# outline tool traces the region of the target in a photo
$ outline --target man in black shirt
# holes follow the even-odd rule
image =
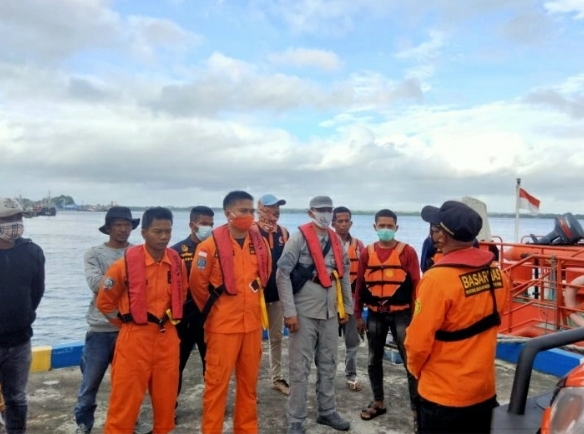
[[[5,416],[5,426],[8,433],[25,433],[27,418],[27,402],[26,389],[32,356],[31,348],[32,324],[36,317],[36,310],[45,291],[45,259],[42,249],[29,239],[22,238],[24,227],[22,219],[24,211],[17,201],[10,198],[0,198],[0,380],[6,405]]]
[[[204,340],[204,334],[201,313],[192,298],[189,290],[183,309],[183,319],[176,327],[180,342],[179,383],[177,395],[177,404],[182,385],[182,374],[195,344],[198,348],[202,363],[204,374],[205,368],[205,360],[206,346]],[[211,208],[204,206],[197,206],[191,209],[189,225],[191,232],[187,238],[171,247],[174,250],[178,252],[186,267],[189,276],[193,259],[196,248],[198,244],[208,238],[211,234],[214,223],[214,212]]]

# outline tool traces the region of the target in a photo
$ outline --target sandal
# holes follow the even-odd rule
[[[354,391],[360,391],[362,390],[362,386],[361,382],[357,379],[356,378],[354,379],[347,379],[346,383],[349,388]]]
[[[367,408],[362,409],[360,416],[362,420],[367,420],[365,421],[371,420],[386,413],[388,409],[384,408],[381,408],[377,407],[374,401],[369,404]]]

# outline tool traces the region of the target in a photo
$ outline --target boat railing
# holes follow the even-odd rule
[[[492,242],[481,242],[482,247],[492,249],[492,245],[497,248],[502,267],[513,283],[509,296],[507,308],[499,331],[503,334],[527,337],[535,337],[576,327],[569,319],[569,315],[576,312],[584,316],[584,286],[572,284],[573,279],[584,274],[584,248],[564,246],[545,246],[516,243],[505,243],[498,237],[494,237]],[[568,287],[577,289],[578,305],[570,307],[566,306],[563,293]]]

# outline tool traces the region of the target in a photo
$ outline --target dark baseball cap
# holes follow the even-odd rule
[[[129,208],[121,206],[112,206],[107,212],[105,218],[105,224],[100,227],[99,231],[105,234],[109,234],[107,227],[109,220],[117,218],[118,219],[124,219],[130,221],[132,225],[132,229],[136,229],[140,222],[139,218],[134,219]]]
[[[445,201],[440,208],[428,205],[423,208],[421,212],[421,216],[423,220],[429,223],[440,227],[453,238],[458,241],[467,242],[473,241],[479,233],[482,227],[482,218],[477,212],[462,202],[454,201]]]

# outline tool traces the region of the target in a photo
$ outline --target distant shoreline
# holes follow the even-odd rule
[[[531,219],[553,219],[557,216],[564,213],[541,213],[537,215],[525,214],[520,214],[520,218]],[[291,214],[304,213],[308,210],[304,208],[288,208],[282,207],[280,210],[282,214]],[[497,218],[515,218],[515,213],[503,213],[489,212],[487,216]],[[395,211],[398,216],[420,216],[420,211]],[[378,211],[360,210],[356,210],[351,212],[354,215],[373,215]],[[172,211],[182,211],[189,212],[192,207],[183,207],[165,206]],[[133,211],[144,211],[151,207],[147,206],[128,206]],[[84,210],[65,210],[67,209],[61,211],[70,212],[107,212],[104,210],[98,210],[94,211]],[[573,214],[576,219],[580,220],[584,220],[584,214]],[[222,208],[216,207],[210,207],[216,212],[223,212]]]

